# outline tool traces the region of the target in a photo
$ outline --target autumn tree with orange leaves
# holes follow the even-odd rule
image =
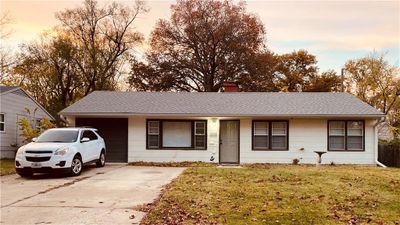
[[[171,7],[172,14],[170,20],[159,20],[150,38],[150,49],[146,54],[144,62],[137,59],[132,60],[132,70],[130,80],[131,86],[137,90],[167,90],[216,92],[220,89],[224,81],[230,80],[239,81],[243,78],[250,80],[261,74],[268,79],[272,79],[272,75],[263,73],[269,69],[264,67],[269,65],[263,62],[269,57],[260,57],[261,54],[269,55],[265,45],[265,28],[256,16],[247,12],[243,1],[237,4],[227,0],[223,1],[207,0],[203,1],[191,0],[178,0],[176,4]]]

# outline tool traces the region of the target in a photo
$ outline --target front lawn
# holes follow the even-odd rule
[[[1,159],[0,162],[0,176],[10,174],[16,173],[15,172],[14,159]]]
[[[373,167],[349,166],[324,166],[320,167],[297,165],[251,165],[241,168],[189,168],[170,185],[166,188],[165,192],[153,206],[147,207],[149,211],[142,224],[270,224],[396,224],[400,224],[400,169],[388,169]]]

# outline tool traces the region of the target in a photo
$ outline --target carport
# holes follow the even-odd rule
[[[104,138],[106,146],[106,153],[107,161],[112,162],[128,162],[128,118],[76,118],[75,123],[76,126],[85,126],[92,127],[98,129],[98,133]]]

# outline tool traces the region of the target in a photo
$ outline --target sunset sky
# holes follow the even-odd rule
[[[338,72],[346,60],[364,56],[374,50],[380,53],[386,53],[387,58],[392,65],[399,66],[400,50],[400,1],[321,1],[247,1],[247,7],[248,11],[257,15],[265,25],[267,32],[267,46],[273,51],[279,53],[287,53],[294,50],[305,49],[317,56],[318,64],[322,71],[333,69]],[[3,44],[16,51],[20,44],[29,42],[37,38],[40,33],[58,24],[53,14],[64,9],[78,6],[82,2],[77,0],[64,1],[54,0],[41,1],[37,0],[1,0],[0,7],[2,13],[8,12],[13,19],[13,23],[8,28],[13,31],[12,36]],[[147,37],[158,18],[169,18],[170,12],[168,7],[176,1],[146,1],[149,12],[140,16],[134,26]],[[132,1],[124,0],[123,4],[132,4]]]

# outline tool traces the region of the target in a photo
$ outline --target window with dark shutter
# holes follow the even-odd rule
[[[204,121],[195,121],[195,148],[197,148],[204,149],[206,144],[206,122]]]
[[[147,148],[150,149],[188,149],[186,150],[202,149],[202,150],[207,148],[207,121],[203,120],[152,120],[147,120]]]
[[[252,146],[253,150],[288,150],[288,121],[269,121],[264,120],[260,121],[253,121],[253,129]]]
[[[159,148],[160,146],[160,122],[158,121],[148,121],[147,126],[148,124],[148,147],[151,148]]]
[[[328,150],[333,151],[347,151],[345,150],[354,151],[364,151],[364,121],[328,121],[328,140],[329,144],[328,146]]]

